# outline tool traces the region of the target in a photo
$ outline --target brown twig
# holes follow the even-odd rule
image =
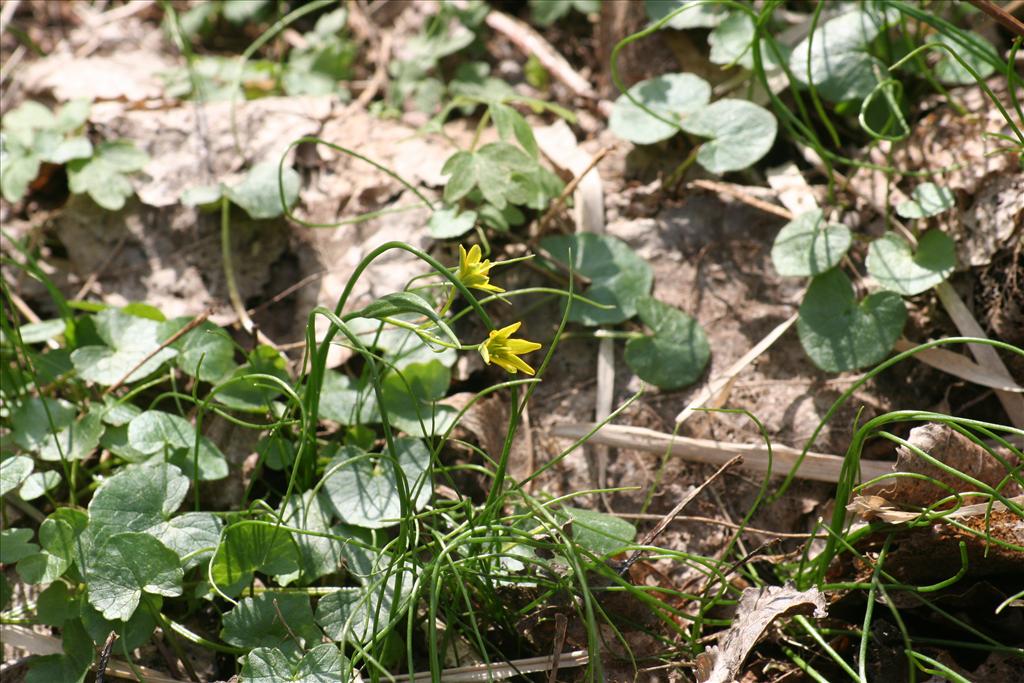
[[[697,179],[690,182],[690,185],[728,196],[761,210],[787,220],[792,220],[794,217],[793,213],[786,209],[755,197],[743,192],[735,186],[727,183],[703,179]]]
[[[541,233],[553,216],[562,206],[566,200],[576,189],[585,176],[597,166],[604,158],[609,153],[614,149],[614,144],[600,149],[592,158],[585,169],[580,173],[574,176],[566,185],[561,193],[550,205],[547,211],[539,222],[539,228]]]
[[[548,683],[557,683],[557,676],[559,669],[562,652],[566,636],[567,628],[567,619],[564,614],[559,612],[555,616],[555,623],[556,633],[553,650],[553,658],[548,678]]]
[[[87,295],[98,280],[113,261],[120,253],[127,240],[128,232],[120,238],[104,261],[94,270],[90,273],[85,282],[73,298],[80,299]]]
[[[183,336],[203,323],[212,313],[214,309],[207,309],[163,342],[155,349],[141,360],[116,382],[105,390],[101,396],[106,396],[118,388],[126,382],[130,376],[158,353],[175,342]]]
[[[111,631],[106,640],[100,653],[96,667],[96,683],[104,683],[106,673],[113,645],[117,637],[116,631]]]
[[[1024,37],[1024,22],[1022,22],[991,0],[967,0],[973,5],[1012,33],[1020,37]]]
[[[507,38],[526,55],[534,56],[553,76],[564,84],[576,95],[592,100],[597,99],[597,94],[590,82],[581,76],[553,46],[531,27],[520,20],[496,10],[491,10],[487,15],[485,21],[490,28]]]
[[[657,538],[664,530],[681,512],[692,500],[730,468],[743,462],[743,455],[736,455],[720,467],[705,481],[687,493],[671,511],[665,515],[643,539],[640,543],[641,547],[652,545]],[[619,575],[624,575],[635,562],[644,554],[644,548],[638,548],[630,556],[618,569]]]

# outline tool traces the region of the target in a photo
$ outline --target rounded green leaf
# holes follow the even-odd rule
[[[47,470],[30,474],[19,490],[19,496],[26,501],[30,501],[40,497],[57,487],[62,482],[62,476],[57,470]]]
[[[71,359],[81,379],[106,386],[112,385],[130,373],[125,381],[130,383],[143,378],[155,371],[166,361],[178,354],[174,348],[160,348],[161,342],[159,336],[160,322],[126,313],[115,309],[106,309],[96,314],[94,318],[98,334],[106,342],[106,346],[93,345],[81,347],[72,352]]]
[[[572,521],[573,541],[598,556],[609,556],[620,552],[633,542],[637,531],[635,525],[617,516],[580,508],[566,507],[565,512]]]
[[[34,468],[34,464],[31,458],[19,455],[6,458],[0,462],[0,495],[4,495],[20,486],[29,476],[32,472]]]
[[[329,474],[323,483],[333,507],[343,521],[356,526],[371,528],[384,528],[398,523],[402,513],[400,491],[393,463],[386,458],[369,456],[358,458],[362,453],[356,447],[343,447],[326,469]],[[420,439],[400,438],[395,441],[399,467],[404,476],[410,504],[410,512],[416,512],[423,508],[430,499],[432,487],[429,471],[432,455]]]
[[[118,633],[119,643],[130,650],[143,646],[149,641],[157,624],[154,614],[159,612],[162,606],[162,596],[144,594],[139,603],[143,609],[137,609],[127,621],[112,621],[107,619],[87,601],[82,601],[79,611],[81,622],[96,645],[103,646],[111,631]]]
[[[949,46],[982,80],[986,79],[994,73],[995,69],[992,61],[1002,61],[993,45],[976,31],[969,34],[975,47],[980,53],[961,45],[957,40],[944,33],[938,32],[929,42],[937,41]],[[961,85],[969,85],[977,82],[975,76],[947,51],[939,49],[934,51],[942,55],[935,65],[935,74],[942,83]],[[982,53],[987,53],[991,59],[985,59]]]
[[[908,296],[919,294],[944,281],[952,274],[956,261],[954,241],[938,229],[926,231],[919,239],[916,252],[912,252],[910,244],[899,235],[890,232],[870,245],[866,262],[868,273],[885,289]]]
[[[672,121],[678,121],[680,116],[698,111],[709,102],[711,93],[710,85],[698,76],[688,73],[679,73],[664,75],[638,82],[628,89],[628,93],[651,110]],[[658,119],[639,107],[624,94],[616,99],[609,121],[609,129],[620,137],[636,144],[651,144],[670,138],[679,131],[679,126]]]
[[[715,3],[702,2],[701,0],[645,0],[645,7],[648,18],[653,22],[660,20],[681,7],[686,6],[687,8],[675,16],[667,23],[668,27],[679,30],[694,28],[710,28],[719,24],[726,15],[721,10],[721,6]]]
[[[253,521],[242,521],[227,528],[213,558],[211,570],[213,578],[221,590],[229,594],[237,594],[253,577],[253,572],[260,571],[269,575],[286,574],[298,570],[298,557],[297,548],[290,532],[269,523]]]
[[[723,99],[682,118],[682,127],[689,133],[711,139],[701,145],[697,155],[697,162],[708,171],[718,174],[745,169],[760,160],[773,146],[777,130],[777,121],[771,112],[749,101],[733,99]]]
[[[454,208],[436,210],[431,216],[428,222],[428,226],[431,236],[435,239],[451,239],[460,237],[471,230],[477,221],[477,213],[473,211],[464,211],[460,213]]]
[[[273,648],[255,648],[246,656],[242,671],[242,680],[246,683],[285,683],[301,681],[303,683],[333,683],[345,679],[343,672],[348,666],[348,661],[337,647],[331,644],[321,644],[306,652],[299,661],[295,662],[279,649]]]
[[[174,517],[147,530],[183,560],[183,569],[187,570],[207,560],[213,555],[213,549],[219,541],[222,524],[219,518],[211,513],[203,512],[189,512]]]
[[[144,593],[171,596],[181,595],[183,574],[177,555],[151,535],[144,533],[127,532],[111,536],[97,548],[91,560],[87,577],[89,588],[88,602],[99,611],[105,619],[126,621],[133,615]]]
[[[25,582],[32,584],[48,583],[54,581],[64,574],[75,560],[77,550],[75,546],[80,531],[67,521],[51,515],[39,527],[39,542],[42,547],[41,552],[25,557],[17,563],[17,572]]]
[[[375,392],[365,381],[357,380],[335,371],[326,371],[324,375],[319,404],[319,417],[337,422],[343,425],[354,425],[366,423],[375,423],[380,421]]]
[[[0,564],[13,564],[24,558],[39,552],[39,546],[31,542],[33,530],[24,528],[15,528],[0,530]]]
[[[34,323],[30,323],[23,325],[18,329],[23,343],[32,344],[45,342],[55,338],[63,334],[66,328],[66,322],[62,319],[55,319]]]
[[[923,218],[937,215],[946,211],[955,205],[955,196],[950,189],[930,183],[922,183],[913,190],[911,199],[896,206],[896,213],[904,218],[911,219]]]
[[[216,383],[232,373],[238,366],[234,359],[235,348],[231,338],[225,330],[209,322],[205,322],[188,333],[176,344],[179,353],[175,361],[179,368],[188,375],[206,382]],[[189,320],[179,319],[169,323],[164,329],[165,333],[172,328],[176,331]]]
[[[439,361],[432,360],[425,363],[410,363],[385,375],[381,383],[381,393],[383,400],[383,410],[393,425],[412,435],[425,436],[444,433],[451,425],[457,412],[453,407],[437,404],[445,396],[450,383],[450,370]]]
[[[245,648],[268,647],[280,649],[289,656],[297,655],[306,643],[319,643],[322,635],[314,620],[309,598],[305,593],[267,591],[253,597],[246,597],[224,616],[221,637],[226,643]]]
[[[395,589],[399,575],[397,570],[389,569],[385,579],[380,574],[366,585],[356,588],[342,588],[321,599],[316,609],[316,620],[330,639],[344,643],[365,643],[383,630],[387,625],[395,598]],[[402,588],[399,609],[406,603],[414,578],[408,569],[404,569],[401,582]]]
[[[625,347],[625,360],[632,370],[642,379],[664,389],[675,389],[693,383],[701,374],[709,361],[710,350],[704,330],[696,320],[681,311],[649,297],[639,299],[637,306],[640,319],[653,331],[653,336],[630,339]]]
[[[583,294],[588,298],[602,304],[611,305],[612,309],[600,309],[578,301],[574,303],[570,313],[570,320],[592,326],[620,323],[634,316],[637,311],[637,301],[648,295],[653,284],[653,273],[648,263],[634,252],[626,243],[615,237],[590,233],[580,233],[572,235],[556,235],[541,239],[541,246],[562,263],[570,263],[569,256],[571,251],[574,272],[589,279],[591,283]]]
[[[89,505],[89,527],[95,538],[100,539],[104,533],[115,533],[119,531],[146,531],[161,524],[180,506],[189,488],[189,480],[173,465],[160,462],[150,465],[126,467],[113,476],[103,481]]]
[[[783,227],[775,239],[771,254],[772,261],[779,274],[785,276],[816,276],[836,266],[851,246],[853,236],[845,225],[825,222],[823,213],[819,208],[798,216]]]
[[[252,168],[241,182],[231,187],[226,188],[225,192],[229,199],[242,208],[254,219],[268,219],[280,216],[284,213],[281,200],[278,176],[278,162],[269,161],[258,164]],[[286,165],[282,171],[282,180],[286,205],[290,208],[297,201],[301,180],[297,172]]]
[[[893,292],[880,292],[869,295],[863,301],[857,302],[850,279],[841,270],[833,269],[813,279],[801,305],[797,324],[800,340],[807,354],[818,367],[829,372],[840,372],[857,369],[874,364],[885,358],[901,334],[906,318],[906,309],[901,297]]]
[[[874,89],[878,81],[876,70],[885,74],[885,66],[868,52],[868,47],[881,30],[881,21],[868,11],[857,9],[834,17],[817,28],[812,35],[802,40],[792,51],[788,65],[795,78],[805,85],[813,84],[823,98],[833,102],[863,99]]]
[[[152,410],[143,412],[131,420],[127,429],[128,446],[141,453],[154,455],[166,453],[171,463],[180,467],[186,476],[194,479],[197,474],[194,470],[198,463],[198,478],[204,482],[224,478],[228,473],[227,463],[222,452],[207,437],[199,436],[198,452],[195,452],[197,435],[195,426],[182,417],[161,411]]]

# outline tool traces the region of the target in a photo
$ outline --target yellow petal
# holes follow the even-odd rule
[[[460,269],[465,267],[466,263],[468,259],[467,253],[463,245],[459,244],[460,260]]]
[[[508,359],[495,357],[492,359],[495,364],[512,374],[517,374],[517,367],[511,363]]]
[[[472,285],[472,287],[480,290],[498,293],[506,291],[504,289],[488,283],[486,283],[479,285]]]
[[[507,342],[507,349],[513,354],[519,355],[531,352],[540,349],[542,344],[522,339],[509,339]]]
[[[498,330],[490,333],[492,339],[496,337],[506,339],[519,329],[522,323],[521,322],[517,322]]]
[[[479,352],[483,359],[486,364],[491,364],[491,359],[490,354],[486,344],[481,344],[478,348]]]
[[[507,356],[507,363],[529,375],[534,375],[535,373],[534,369],[524,361],[517,356],[513,355]],[[514,374],[515,374],[515,370],[509,370]]]
[[[481,255],[481,249],[478,244],[474,244],[470,249],[468,254],[467,263],[468,265],[473,266],[477,265],[479,263]]]

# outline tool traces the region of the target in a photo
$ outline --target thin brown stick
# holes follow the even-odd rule
[[[741,529],[745,531],[782,538],[792,538],[803,539],[812,538],[814,534],[806,533],[773,531],[750,526],[744,526],[736,523],[704,516],[695,516],[679,515],[672,521],[677,522],[693,522],[717,525],[733,529]],[[612,511],[614,515],[624,519],[653,520],[662,519],[662,515],[647,513],[622,513]]]
[[[183,336],[203,323],[212,313],[214,309],[207,309],[163,342],[155,349],[141,360],[117,381],[103,392],[101,396],[106,396],[124,384],[130,376],[158,353],[175,342]]]
[[[639,545],[650,546],[664,530],[681,512],[684,508],[706,488],[726,471],[732,467],[740,464],[743,460],[743,455],[736,455],[721,466],[708,479],[687,493],[671,511],[665,515],[643,539]],[[632,565],[642,556],[644,549],[640,548],[633,552],[618,570],[620,575],[624,575]]]
[[[575,95],[589,99],[597,99],[597,95],[591,83],[576,72],[566,59],[546,40],[536,31],[524,22],[496,10],[491,10],[487,15],[485,21],[490,28],[507,38],[526,55],[532,55],[557,79],[567,86]]]
[[[125,244],[129,233],[127,233],[120,238],[104,261],[95,269],[90,273],[85,282],[73,298],[76,299],[81,299],[88,294],[98,280],[117,256],[119,255]]]
[[[576,189],[585,176],[597,166],[604,158],[609,153],[614,149],[614,144],[600,149],[592,158],[584,170],[580,173],[574,176],[566,185],[558,197],[550,204],[549,208],[539,222],[540,232],[543,232],[543,229],[557,211],[561,208],[565,201]]]
[[[745,193],[732,184],[703,179],[697,179],[690,182],[689,185],[697,187],[721,194],[724,194],[765,212],[770,213],[786,220],[792,220],[795,216],[789,210]]]
[[[548,679],[548,683],[557,683],[557,676],[559,669],[562,652],[566,636],[567,628],[567,619],[563,613],[557,613],[555,616],[555,623],[556,633],[553,650],[553,657]]]
[[[100,653],[96,667],[96,683],[104,683],[107,669],[113,645],[117,637],[117,631],[111,631],[108,636]]]
[[[991,0],[967,0],[973,5],[1008,30],[1018,36],[1024,37],[1024,24],[1018,19]]]

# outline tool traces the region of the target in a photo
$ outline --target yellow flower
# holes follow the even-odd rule
[[[462,245],[459,245],[460,261],[456,277],[467,287],[485,291],[498,293],[506,291],[489,283],[489,271],[492,263],[488,260],[481,261],[481,250],[479,245],[473,245],[468,253]]]
[[[540,349],[543,345],[522,339],[511,339],[511,335],[518,330],[522,323],[518,322],[503,328],[489,333],[489,338],[479,345],[479,351],[485,363],[489,364],[493,362],[510,373],[515,374],[520,370],[529,375],[535,375],[534,369],[517,356]]]

